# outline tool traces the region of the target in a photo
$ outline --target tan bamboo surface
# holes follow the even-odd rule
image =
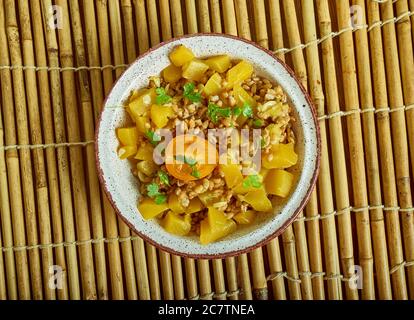
[[[33,0],[0,0],[0,299],[213,299],[217,300],[258,299],[414,299],[414,219],[413,215],[414,135],[414,0]],[[117,217],[98,182],[94,154],[94,130],[104,100],[116,80],[136,57],[161,42],[178,36],[200,32],[226,33],[249,39],[270,50],[292,68],[312,98],[319,120],[322,150],[321,166],[317,185],[305,209],[285,232],[264,246],[246,254],[217,260],[195,260],[166,253],[143,241]],[[57,30],[53,25],[55,12],[61,25]],[[61,273],[60,282],[53,281],[54,272]]]

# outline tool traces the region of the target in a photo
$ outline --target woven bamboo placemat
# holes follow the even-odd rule
[[[414,66],[413,62],[414,0],[408,0],[158,0],[0,0],[0,125],[0,299],[339,299],[414,299],[414,229],[412,196],[414,168]],[[282,235],[264,247],[238,257],[212,261],[185,259],[162,252],[137,237],[117,217],[102,192],[96,176],[94,152],[94,126],[104,99],[116,79],[139,54],[163,40],[189,33],[197,32],[228,33],[250,39],[272,50],[292,67],[313,98],[319,116],[322,140],[322,163],[317,188],[304,212]]]

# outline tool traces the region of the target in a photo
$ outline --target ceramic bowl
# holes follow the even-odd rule
[[[137,234],[150,243],[163,250],[186,257],[201,258],[221,258],[243,253],[260,246],[282,233],[287,226],[291,224],[305,205],[314,187],[318,172],[320,159],[320,140],[318,126],[313,105],[308,95],[288,66],[278,59],[269,51],[251,42],[233,36],[213,34],[199,34],[186,36],[160,44],[139,57],[121,76],[106,99],[96,132],[96,159],[100,180],[113,207],[120,216]],[[197,57],[204,57],[220,54],[227,54],[236,59],[244,59],[253,64],[257,74],[264,76],[283,87],[288,96],[297,120],[293,128],[297,138],[296,151],[299,156],[298,164],[290,170],[296,177],[295,186],[287,199],[274,201],[273,212],[265,214],[259,213],[255,223],[247,227],[238,228],[236,232],[221,240],[208,245],[201,245],[196,237],[180,237],[167,233],[159,224],[156,219],[149,221],[144,220],[137,208],[137,203],[140,196],[137,179],[131,174],[131,164],[127,161],[119,159],[117,155],[118,142],[115,130],[129,122],[128,116],[122,105],[128,98],[132,90],[147,87],[149,76],[158,75],[169,63],[168,54],[178,44],[183,44],[192,50]]]

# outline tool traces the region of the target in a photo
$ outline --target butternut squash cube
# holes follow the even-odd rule
[[[243,60],[229,70],[228,69],[227,76],[227,88],[232,88],[236,85],[251,77],[251,76],[253,72],[253,66],[248,62]]]
[[[170,118],[174,117],[174,112],[172,108],[173,107],[165,106],[160,106],[155,104],[151,106],[151,119],[157,127],[158,128],[162,128],[166,126]]]
[[[129,146],[124,146],[119,148],[118,151],[118,155],[121,160],[123,160],[132,157],[137,151],[137,146],[135,145],[127,145]]]
[[[149,160],[144,160],[137,163],[137,170],[143,173],[147,176],[149,177],[154,175],[154,173],[158,170],[158,166],[152,161],[154,160],[147,161]]]
[[[181,68],[174,65],[175,64],[171,64],[163,70],[162,74],[165,81],[170,83],[174,83],[178,81],[182,76],[182,70]]]
[[[204,92],[206,96],[210,96],[217,95],[222,91],[222,78],[218,73],[214,73],[207,82],[204,88],[203,92]]]
[[[252,206],[254,210],[262,212],[266,212],[271,210],[272,208],[272,204],[270,200],[269,200],[265,191],[264,188],[259,188],[257,189],[249,192],[244,196],[243,200]]]
[[[154,150],[153,146],[149,143],[144,143],[146,144],[141,144],[138,149],[134,158],[138,160],[142,160],[151,161],[153,160],[153,154]]]
[[[183,65],[183,70],[182,74],[183,78],[194,81],[200,81],[204,74],[208,69],[208,65],[207,65],[200,60],[195,59]]]
[[[200,243],[204,245],[208,244],[224,237],[225,237],[235,231],[237,227],[235,222],[232,220],[227,218],[224,213],[212,207],[208,209],[207,219],[206,217],[200,224]]]
[[[245,225],[250,224],[255,220],[256,216],[256,212],[252,210],[249,210],[247,211],[239,213],[232,218],[239,224]]]
[[[251,107],[255,107],[256,105],[257,104],[255,99],[249,95],[245,89],[244,90],[240,84],[236,84],[233,89],[233,95],[236,100],[237,104],[237,106],[241,107],[245,104],[247,104],[251,106]]]
[[[142,94],[136,98],[132,100],[131,101],[128,105],[127,110],[130,114],[132,118],[135,122],[137,121],[138,117],[145,115],[149,110],[150,106],[155,103],[156,99],[156,95],[155,88],[150,88],[152,89],[148,89],[142,90]]]
[[[179,45],[181,46],[177,46],[170,54],[169,57],[171,61],[175,66],[180,67],[194,59],[194,55],[192,51],[183,45]]]
[[[171,193],[169,196],[168,201],[168,205],[171,211],[172,210],[174,213],[179,214],[183,213],[186,211],[185,209],[181,204],[178,198],[178,197],[175,193]]]
[[[203,209],[203,205],[201,201],[197,198],[194,198],[190,200],[190,204],[189,205],[186,209],[185,212],[185,214],[189,215],[193,213],[201,211]]]
[[[116,130],[118,139],[123,146],[132,146],[137,145],[138,141],[138,135],[137,128],[135,127],[126,127],[124,128],[119,128]]]
[[[284,198],[287,197],[293,185],[294,175],[284,170],[273,169],[269,171],[265,180],[265,185],[266,191],[270,194],[276,195]]]
[[[229,69],[231,61],[229,56],[227,55],[219,55],[207,59],[204,61],[209,67],[211,69],[219,73],[223,73]]]
[[[163,212],[167,210],[168,210],[168,206],[166,203],[160,204],[156,204],[153,199],[148,198],[144,198],[138,205],[138,209],[145,220],[153,219],[154,218]]]
[[[184,236],[188,234],[190,232],[191,228],[191,222],[190,220],[173,213],[174,212],[168,212],[162,221],[162,224],[165,230],[170,233],[179,236]]]
[[[265,154],[262,155],[262,163],[265,168],[270,169],[283,169],[288,168],[296,164],[298,160],[298,156],[295,152],[293,142],[288,144],[276,144],[272,146],[270,156]]]
[[[147,116],[140,116],[136,118],[136,125],[138,133],[145,134],[147,131],[146,124],[149,123],[149,117]]]
[[[220,165],[220,169],[224,174],[225,181],[228,188],[232,188],[243,182],[243,176],[239,167],[237,164],[227,164],[225,165]]]

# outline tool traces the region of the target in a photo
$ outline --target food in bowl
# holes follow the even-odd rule
[[[133,174],[138,178],[141,197],[138,204],[138,209],[144,219],[157,219],[167,232],[180,236],[199,235],[200,244],[208,244],[228,236],[240,226],[252,224],[257,215],[270,213],[273,207],[272,200],[277,197],[286,198],[290,193],[296,177],[287,169],[296,165],[298,158],[295,148],[295,136],[292,125],[295,121],[287,96],[281,87],[264,77],[256,75],[253,65],[247,60],[233,60],[225,54],[197,59],[190,49],[180,44],[169,53],[171,64],[159,74],[149,78],[147,87],[132,92],[125,105],[132,124],[115,130],[119,141],[118,157],[131,161]]]

